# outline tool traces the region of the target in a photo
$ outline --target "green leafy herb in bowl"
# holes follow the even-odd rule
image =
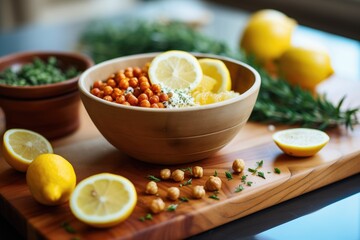
[[[50,84],[64,81],[75,77],[79,75],[80,71],[75,68],[77,67],[71,66],[64,70],[59,67],[58,60],[56,57],[52,56],[45,61],[35,56],[32,62],[25,64],[20,67],[10,67],[6,69],[2,72],[0,72],[0,84],[5,84],[15,86],[32,86],[37,85]]]

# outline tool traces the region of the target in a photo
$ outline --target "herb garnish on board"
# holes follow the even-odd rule
[[[183,23],[175,22],[168,23],[135,21],[130,21],[120,26],[109,24],[101,24],[96,27],[92,24],[88,31],[84,32],[80,41],[80,46],[82,50],[91,55],[95,62],[99,62],[117,57],[134,54],[152,52],[159,52],[169,50],[178,50],[216,54],[244,61],[253,66],[260,73],[262,82],[258,98],[249,120],[267,123],[277,123],[322,129],[322,130],[333,127],[342,126],[352,129],[354,125],[359,123],[356,115],[360,108],[346,109],[342,109],[345,96],[336,104],[331,103],[325,96],[315,96],[306,90],[290,85],[287,81],[275,78],[271,76],[261,67],[255,64],[251,57],[243,55],[239,50],[233,50],[225,43],[216,41]]]

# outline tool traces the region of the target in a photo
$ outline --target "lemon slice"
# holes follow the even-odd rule
[[[192,97],[194,98],[194,101],[196,104],[205,105],[220,102],[225,100],[230,99],[239,95],[240,94],[233,91],[226,91],[218,93],[197,91],[192,93]]]
[[[175,50],[171,50],[160,54],[155,57],[151,62],[148,72],[150,80],[152,84],[158,84],[174,89],[187,89],[192,90],[198,86],[201,81],[203,76],[202,71],[200,65],[198,61],[194,56],[187,52]]]
[[[43,153],[53,153],[53,149],[49,141],[44,137],[38,133],[29,130],[23,129],[17,129],[13,128],[6,131],[3,136],[3,154],[5,159],[8,163],[12,167],[17,170],[23,172],[27,171],[28,167],[33,160],[39,155]]]
[[[137,200],[137,195],[135,187],[128,179],[118,175],[107,173],[101,173],[89,177],[81,181],[75,188],[70,199],[70,208],[75,217],[86,224],[96,227],[110,227],[120,223],[128,218],[134,210]]]
[[[279,131],[273,134],[273,140],[282,151],[287,154],[292,156],[301,157],[306,157],[311,156],[315,154],[319,151],[328,143],[330,139],[328,135],[324,132],[319,130],[306,128],[295,128],[291,129]]]
[[[211,91],[215,93],[232,90],[231,89],[231,79],[229,71],[223,61],[217,59],[203,58],[205,59],[200,59],[199,61],[203,74],[212,78],[216,80],[216,84],[213,87]]]

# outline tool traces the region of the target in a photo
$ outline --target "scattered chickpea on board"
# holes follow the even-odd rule
[[[185,183],[181,183],[180,187],[192,185],[192,178],[201,179],[204,175],[204,169],[200,166],[195,166],[182,169],[177,169],[173,171],[167,168],[161,169],[159,173],[160,179],[152,175],[148,175],[148,177],[151,181],[146,186],[145,192],[150,195],[156,195],[157,197],[151,201],[149,208],[151,213],[156,214],[165,210],[165,201],[159,196],[157,182],[164,180],[171,180],[174,182],[180,182],[184,181],[186,172],[186,177],[191,177]],[[190,195],[192,199],[201,199],[206,196],[206,192],[212,192],[212,195],[208,195],[210,199],[221,200],[218,196],[222,186],[222,180],[218,175],[216,170],[214,175],[208,177],[204,185],[196,185],[191,187]],[[233,180],[232,174],[241,174],[240,180],[242,182],[235,188],[234,193],[238,193],[244,190],[244,186],[252,187],[250,186],[254,183],[246,180],[248,175],[244,175],[245,167],[245,160],[238,158],[232,162],[232,166],[233,173],[229,171],[225,171],[225,177],[229,180]],[[180,203],[189,201],[188,197],[181,197],[181,188],[172,186],[167,188],[165,198],[173,202],[179,200]],[[262,167],[264,161],[262,160],[256,163],[257,165],[255,169],[249,168],[248,171],[254,175],[254,171],[259,174],[258,169]],[[179,204],[173,203],[168,206],[166,211],[171,212],[176,210]],[[149,216],[140,218],[141,221],[150,220]],[[280,169],[274,168],[275,174],[280,174]],[[231,174],[231,178],[226,175]],[[255,175],[260,177],[264,178],[259,175]]]

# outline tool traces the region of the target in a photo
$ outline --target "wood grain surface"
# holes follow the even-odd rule
[[[210,192],[202,200],[193,200],[190,195],[191,186],[181,186],[181,196],[189,198],[189,202],[173,202],[166,199],[166,189],[170,186],[180,186],[171,180],[158,183],[160,196],[165,200],[167,206],[174,203],[179,205],[174,212],[163,212],[153,216],[153,220],[142,222],[138,220],[149,212],[148,205],[154,196],[145,195],[144,191],[148,174],[159,176],[159,172],[164,166],[147,164],[128,157],[109,144],[99,133],[82,106],[81,111],[81,126],[78,131],[67,137],[52,142],[55,153],[62,155],[72,163],[76,172],[78,181],[97,173],[108,172],[119,174],[128,178],[135,184],[138,194],[138,202],[132,215],[124,222],[114,227],[106,229],[95,229],[77,221],[71,213],[67,203],[57,207],[48,207],[38,204],[31,196],[25,181],[25,174],[14,171],[0,156],[0,212],[19,231],[28,239],[70,239],[74,238],[83,239],[180,239],[188,237],[277,204],[360,172],[360,127],[356,126],[354,130],[334,129],[326,132],[330,135],[330,142],[315,156],[307,158],[295,158],[284,155],[271,140],[272,133],[267,125],[249,122],[230,143],[213,156],[192,164],[169,166],[171,170],[198,165],[204,167],[204,177],[199,179],[192,178],[192,185],[202,185],[216,170],[223,183],[222,188],[218,195],[220,201],[209,198]],[[360,106],[359,94],[360,84],[352,83],[347,86],[337,79],[331,79],[319,87],[319,92],[328,92],[330,98],[336,100],[340,96],[348,94],[346,106]],[[232,162],[237,158],[243,158],[247,168],[255,168],[258,161],[264,160],[261,170],[265,175],[266,179],[253,175],[246,170],[247,180],[253,182],[252,186],[245,186],[243,191],[235,193],[235,189],[241,182],[241,175],[234,174],[232,180],[226,180],[225,171],[230,171]],[[65,221],[75,229],[77,233],[69,233],[61,226]],[[274,167],[281,169],[281,174],[274,174]],[[288,128],[290,126],[276,126],[276,130]],[[3,123],[3,117],[0,113],[0,123]],[[185,175],[185,180],[189,179],[190,175]],[[0,131],[5,131],[2,125]]]

